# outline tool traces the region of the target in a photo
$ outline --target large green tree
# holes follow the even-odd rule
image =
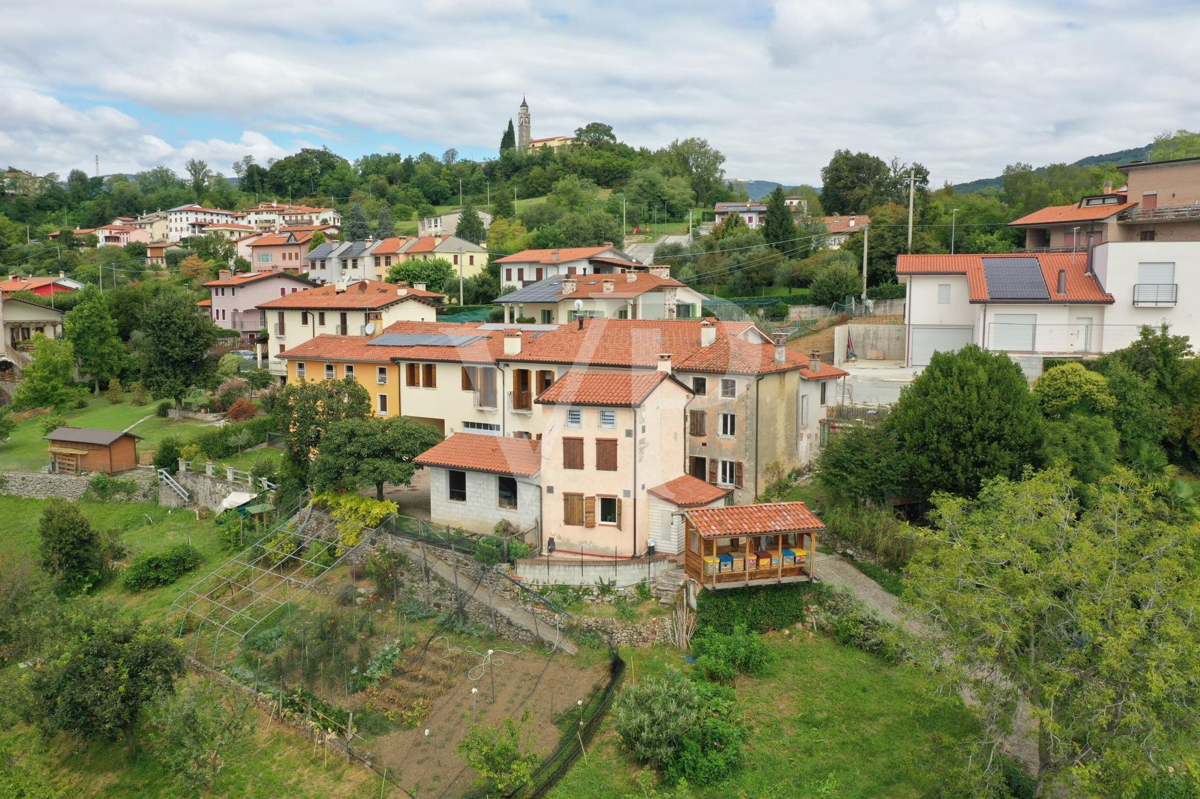
[[[827,214],[863,214],[873,207],[890,201],[892,194],[892,175],[888,164],[882,159],[864,152],[852,153],[848,150],[837,150],[829,162],[821,171],[822,183],[821,203]]]
[[[244,691],[207,681],[188,685],[179,693],[160,697],[149,710],[149,742],[155,756],[182,784],[195,790],[212,789],[214,782],[228,759],[228,749],[246,737],[253,729],[253,698]]]
[[[101,382],[107,382],[120,374],[126,359],[125,347],[118,334],[117,323],[111,312],[106,297],[94,286],[86,286],[80,293],[81,298],[76,306],[64,316],[63,324],[65,338],[72,346],[81,373],[90,376],[94,384],[94,392],[99,394]]]
[[[997,783],[999,763],[990,755],[1011,727],[1019,700],[1029,703],[1037,735],[1036,795],[1141,796],[1174,765],[1194,758],[1195,731],[1200,721],[1200,617],[1200,540],[1187,522],[1175,520],[1151,489],[1123,470],[1097,483],[1091,505],[1082,511],[1072,493],[1073,479],[1065,469],[1053,469],[1017,483],[1002,479],[987,484],[976,501],[943,495],[936,499],[931,528],[916,528],[923,541],[909,567],[909,598],[935,635],[932,645],[942,670],[971,692],[982,708],[985,732],[982,758]]]
[[[13,397],[13,405],[15,409],[52,408],[63,410],[71,408],[79,399],[80,391],[74,387],[75,354],[72,345],[64,339],[53,339],[37,333],[33,339],[33,362],[24,369],[24,378]]]
[[[364,419],[371,414],[371,398],[367,391],[358,381],[351,377],[336,381],[299,381],[286,385],[275,403],[275,415],[280,418],[289,460],[307,474],[310,462],[319,454],[322,440],[333,424],[344,419]]]
[[[389,207],[386,204],[381,206],[380,212],[376,224],[376,239],[382,239],[396,236],[395,228]]]
[[[205,380],[215,369],[215,363],[208,353],[218,340],[218,332],[211,319],[197,307],[191,294],[178,288],[160,292],[146,308],[139,328],[141,335],[139,354],[142,370],[142,381],[155,396],[173,398],[177,411],[182,409],[183,398],[192,388],[203,384]]]
[[[1026,466],[1039,461],[1044,437],[1044,422],[1037,402],[1020,367],[1004,353],[990,353],[972,344],[955,352],[937,352],[919,376],[904,390],[889,420],[905,458],[908,481],[916,497],[923,500],[940,491],[972,497],[987,480],[997,477],[1017,478]]]
[[[416,457],[442,440],[442,436],[435,428],[407,417],[386,418],[354,418],[333,422],[320,444],[320,453],[313,462],[310,472],[312,483],[318,490],[375,488],[377,500],[382,501],[384,484],[409,485],[418,467],[412,462]]]
[[[494,220],[501,218],[512,219],[516,217],[511,187],[502,181],[493,184],[491,188],[491,211]]]
[[[199,159],[191,158],[185,164],[185,169],[189,176],[192,191],[197,202],[201,199],[213,173],[205,161]]]
[[[501,154],[508,150],[513,150],[516,146],[516,137],[513,123],[510,117],[507,127],[503,133],[499,149]]]
[[[370,225],[363,207],[360,203],[354,203],[351,207],[350,211],[346,218],[343,232],[345,241],[363,241],[371,237]]]
[[[44,509],[39,520],[40,556],[42,567],[55,583],[55,591],[61,596],[72,596],[99,584],[104,567],[103,545],[99,534],[77,505],[60,497],[51,499]]]
[[[791,211],[786,202],[786,196],[781,186],[776,186],[769,196],[767,203],[767,210],[764,218],[763,235],[767,244],[781,252],[794,248],[794,241],[796,237],[796,227],[792,218]]]
[[[463,208],[454,235],[459,238],[478,245],[486,236],[486,230],[482,219],[471,203],[467,202]]]
[[[451,280],[457,278],[456,271],[450,262],[442,257],[431,259],[410,259],[390,267],[385,281],[393,283],[406,282],[410,287],[419,282],[426,284],[426,289],[435,292],[445,292]]]
[[[711,205],[716,199],[723,187],[722,182],[724,175],[723,167],[725,156],[709,144],[705,139],[693,137],[674,141],[664,150],[667,176],[680,175],[687,179],[699,203],[703,205]]]

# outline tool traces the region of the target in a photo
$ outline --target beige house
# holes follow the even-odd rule
[[[5,298],[0,300],[0,329],[2,333],[0,340],[0,380],[10,379],[21,372],[31,361],[28,351],[32,348],[32,338],[40,333],[52,338],[62,338],[63,311],[18,299]]]
[[[519,288],[554,276],[577,277],[594,274],[610,274],[648,268],[635,260],[611,243],[602,246],[527,250],[497,259],[500,268],[501,288],[515,287]]]
[[[504,307],[507,322],[528,317],[541,324],[566,324],[581,316],[589,318],[646,319],[699,319],[705,296],[669,276],[669,267],[652,267],[646,272],[633,271],[585,276],[554,276],[524,287],[496,299],[494,303]]]
[[[418,221],[418,236],[432,236],[437,235],[450,236],[455,235],[462,215],[462,209],[456,209],[449,212],[424,218]],[[493,217],[489,212],[476,209],[485,229],[490,228]]]

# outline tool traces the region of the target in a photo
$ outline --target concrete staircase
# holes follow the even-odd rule
[[[678,593],[686,582],[687,578],[684,569],[680,567],[660,575],[651,582],[651,591],[659,600],[660,604],[669,605],[675,604]]]

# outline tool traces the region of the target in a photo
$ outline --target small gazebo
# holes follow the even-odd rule
[[[688,576],[704,588],[719,589],[813,581],[817,535],[825,529],[820,519],[802,502],[785,502],[692,509],[686,512],[686,544],[685,569]]]

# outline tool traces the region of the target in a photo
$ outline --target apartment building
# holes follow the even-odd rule
[[[634,270],[645,270],[647,266],[638,262],[610,243],[599,247],[587,247],[525,250],[496,260],[501,270],[500,276],[502,288],[514,287],[519,288],[554,276],[579,277],[595,274],[610,274]]]
[[[392,266],[409,260],[441,258],[447,260],[465,279],[481,272],[487,263],[487,252],[479,246],[453,236],[393,237],[376,240],[354,241],[331,241],[314,248],[306,257],[312,278],[325,282],[332,282],[361,279],[385,280]]]
[[[210,299],[199,303],[208,310],[213,321],[218,327],[238,331],[244,339],[255,338],[265,326],[262,313],[258,306],[273,299],[305,291],[313,287],[313,283],[303,277],[282,271],[233,274],[228,270],[220,270],[218,279],[204,284],[210,291]]]
[[[566,324],[581,316],[588,318],[651,319],[699,319],[705,296],[671,277],[667,266],[650,266],[647,272],[631,271],[620,273],[585,276],[553,276],[526,286],[493,301],[505,309],[505,319],[531,318],[542,324]]]
[[[166,237],[168,241],[177,242],[190,237],[203,235],[204,228],[209,225],[229,222],[241,223],[245,216],[239,212],[222,209],[213,209],[194,204],[190,204],[170,209],[166,212]]]
[[[277,231],[282,227],[307,226],[336,226],[340,229],[342,222],[342,216],[335,208],[315,207],[261,201],[258,205],[245,211],[245,223],[261,231]]]
[[[429,236],[440,235],[447,236],[456,234],[462,214],[462,209],[455,209],[447,213],[430,216],[418,221],[418,236]],[[493,218],[489,212],[475,209],[482,222],[485,230],[491,226]]]

